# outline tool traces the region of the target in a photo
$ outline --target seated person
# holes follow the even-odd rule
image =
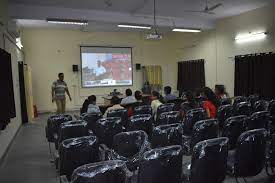
[[[227,93],[224,85],[215,85],[215,93],[218,99],[221,100],[219,99],[224,99],[228,98],[228,93]]]
[[[218,100],[215,94],[210,88],[206,87],[203,90],[203,95],[206,100],[203,103],[203,107],[206,111],[209,118],[216,118],[217,115],[217,111],[219,104]]]
[[[123,100],[122,98],[121,104],[124,105],[134,103],[136,102],[136,100],[134,96],[132,96],[132,90],[128,88],[125,92],[126,96]]]
[[[151,98],[152,100],[151,105],[153,112],[154,119],[156,120],[157,112],[157,108],[161,105],[163,104],[160,102],[161,98],[161,96],[159,92],[155,91],[153,91],[152,94]]]
[[[86,113],[87,113],[88,107],[88,106],[91,102],[91,96],[90,96],[86,99],[85,100],[83,104],[80,112],[81,114]]]
[[[143,103],[142,99],[142,95],[141,91],[137,90],[137,92],[136,90],[134,94],[135,96],[136,102],[139,103]]]
[[[172,93],[171,95],[171,90],[172,90],[170,86],[165,86],[164,89],[165,96],[164,97],[164,101],[167,102],[171,100],[174,100],[178,98],[174,95]]]
[[[116,109],[121,109],[125,108],[120,105],[120,101],[119,97],[115,96],[113,96],[111,100],[111,105],[114,105],[111,107],[107,108],[107,109],[104,114],[104,117],[107,117],[107,113],[111,110]]]
[[[195,98],[192,92],[191,91],[187,91],[185,94],[186,102],[183,102],[181,105],[180,114],[182,119],[183,119],[184,121],[185,117],[186,114],[189,110],[194,109],[199,107],[198,103],[197,103]]]
[[[96,96],[95,95],[91,95],[90,98],[90,104],[88,106],[87,113],[100,113],[100,109],[99,108],[96,104]]]

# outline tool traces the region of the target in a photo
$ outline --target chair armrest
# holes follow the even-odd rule
[[[60,158],[58,151],[57,150],[54,154],[54,160],[56,168],[57,170],[59,168],[59,164]]]
[[[92,130],[88,130],[88,135],[91,136],[95,136],[94,132]]]
[[[183,135],[182,138],[183,142],[182,140],[183,145],[182,143],[183,148],[183,152],[185,155],[189,155],[191,152],[191,136],[189,136]]]

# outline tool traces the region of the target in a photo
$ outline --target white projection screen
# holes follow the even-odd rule
[[[107,47],[85,46],[80,46],[81,56],[81,73],[82,87],[86,88],[89,87],[94,87],[115,86],[129,86],[133,85],[132,52],[132,48],[128,47]]]

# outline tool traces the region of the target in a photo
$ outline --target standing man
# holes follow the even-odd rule
[[[63,73],[59,73],[58,76],[59,79],[53,82],[52,89],[52,102],[54,102],[55,100],[57,107],[57,114],[63,114],[65,113],[66,101],[65,91],[69,97],[70,101],[72,100],[66,83],[64,80],[64,75]]]
[[[97,77],[105,73],[106,73],[106,69],[102,66],[102,64],[100,60],[98,60],[97,63],[97,68],[95,68],[95,73]]]

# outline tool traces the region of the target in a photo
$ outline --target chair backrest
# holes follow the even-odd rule
[[[127,126],[128,120],[128,110],[124,108],[125,109],[115,109],[108,111],[107,116],[108,117],[120,117],[121,119],[122,124],[125,128]]]
[[[182,124],[178,123],[176,124],[171,124],[158,126],[153,129],[152,138],[151,143],[152,141],[152,147],[154,148],[158,147],[162,147],[174,145],[182,145],[182,141],[183,129]]]
[[[172,124],[176,123],[180,123],[181,121],[180,116],[180,112],[178,111],[171,111],[169,112],[165,112],[161,113],[158,119],[155,124],[157,125],[155,126],[161,125]]]
[[[259,95],[250,95],[249,97],[248,95],[247,101],[251,103],[252,106],[254,106],[255,102],[256,102],[260,99]]]
[[[244,96],[238,96],[234,98],[233,105],[234,107],[238,104],[242,102],[246,102],[247,100],[248,99]]]
[[[49,117],[47,121],[47,125],[49,136],[49,138],[53,138],[54,133],[55,134],[58,134],[59,132],[60,125],[65,122],[71,121],[72,120],[72,116],[67,114],[62,114],[58,115],[53,115]]]
[[[75,138],[79,137],[88,136],[88,133],[87,122],[82,120],[75,120],[77,121],[73,121],[65,122],[60,125],[60,130],[58,139],[59,143],[59,144],[64,140],[71,138]]]
[[[149,137],[151,137],[152,132],[153,128],[153,120],[152,115],[148,114],[144,114],[140,115],[135,115],[130,118],[129,123],[127,130],[128,131],[132,131],[141,130],[146,132]]]
[[[176,104],[170,103],[166,103],[161,105],[157,108],[157,118],[156,119],[158,120],[161,114],[165,112],[169,112],[174,110],[173,109],[175,105]]]
[[[222,129],[224,125],[224,123],[226,120],[227,119],[233,115],[233,105],[222,105],[224,106],[220,106],[218,109],[217,116],[217,118],[219,122],[220,129]]]
[[[112,161],[105,161],[89,164],[87,164],[77,168],[73,173],[71,183],[90,183],[88,182],[97,183],[125,183],[125,180],[127,176],[127,170],[126,165],[124,161],[114,160],[110,160]]]
[[[271,143],[268,150],[268,154],[270,166],[273,167],[275,166],[275,133],[274,133],[272,134],[271,135]]]
[[[245,126],[246,130],[250,130],[257,129],[266,128],[267,130],[270,119],[270,113],[267,111],[262,111],[260,112],[256,112],[251,115],[251,117],[246,120]]]
[[[197,109],[193,109],[187,112],[186,115],[184,123],[184,134],[189,135],[193,134],[192,133],[193,128],[196,122],[206,119],[207,119],[207,115],[204,109],[203,108],[199,108]]]
[[[268,109],[268,107],[269,103],[265,100],[259,100],[255,102],[253,106],[253,108],[254,112],[267,111]]]
[[[118,156],[121,156],[127,158],[131,158],[135,157],[137,158],[141,156],[148,148],[148,143],[149,145],[147,134],[143,131],[133,131],[129,132],[123,132],[118,134],[114,136],[113,144],[113,148],[114,152],[118,154]]]
[[[242,116],[237,116],[228,118],[225,122],[223,127],[222,136],[223,137],[228,137],[229,139],[229,149],[234,149],[236,146],[237,141],[239,137],[245,130],[244,125],[247,118],[247,116],[241,115]]]
[[[218,125],[218,121],[215,119],[206,119],[208,120],[203,120],[196,122],[193,128],[192,136],[191,141],[191,149],[193,149],[193,148],[198,142],[209,139],[216,138],[218,137],[218,130],[219,132]]]
[[[225,179],[226,173],[227,162],[228,150],[228,138],[222,137],[220,138],[210,139],[197,143],[193,151],[191,165],[191,173],[190,182],[193,183],[203,183],[201,182],[210,183],[221,183]]]
[[[252,109],[253,111],[251,104],[248,102],[242,102],[235,105],[237,106],[234,106],[234,114],[235,116],[242,115],[250,116],[252,113]]]
[[[257,130],[252,130],[242,133],[237,142],[235,157],[234,168],[235,175],[245,177],[250,176],[254,176],[260,173],[265,165],[266,140],[267,132],[265,129],[255,129]]]
[[[96,129],[94,132],[99,139],[99,142],[104,144],[111,148],[112,146],[113,141],[113,137],[117,134],[123,131],[123,126],[121,120],[121,118],[117,117],[106,117],[108,118],[103,118],[99,119],[96,123]]]
[[[220,100],[220,104],[221,106],[226,105],[231,105],[232,104],[232,100],[229,98],[224,98]]]
[[[182,170],[182,147],[177,145],[175,146],[170,146],[159,148],[153,149],[144,153],[143,157],[143,161],[141,163],[138,174],[138,183],[165,183],[169,182],[174,183],[180,183],[182,182],[181,178]]]
[[[102,118],[102,114],[100,113],[85,113],[85,114],[81,116],[81,119],[87,122],[88,128],[88,129],[93,130],[95,130],[97,120]]]
[[[182,99],[178,98],[176,99],[167,101],[167,103],[171,103],[175,104],[173,110],[175,111],[179,111],[181,107],[181,104],[185,101]]]
[[[152,114],[152,107],[149,105],[142,105],[144,106],[140,106],[134,107],[134,115],[147,114],[153,115]]]
[[[60,160],[59,171],[60,175],[66,175],[69,180],[71,179],[71,176],[74,170],[78,167],[88,163],[96,162],[99,160],[98,153],[99,155],[98,148],[98,144],[97,137],[93,136],[87,136],[83,137],[75,138],[65,140],[61,143],[59,151],[60,156]]]

